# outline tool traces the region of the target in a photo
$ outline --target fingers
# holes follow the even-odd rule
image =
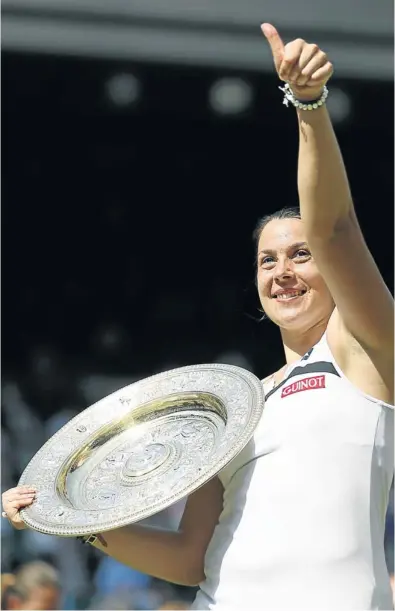
[[[33,486],[24,485],[22,486],[18,486],[10,489],[3,493],[2,498],[6,497],[10,494],[16,493],[35,492],[36,492],[36,488]]]
[[[270,46],[272,52],[274,63],[278,73],[283,59],[284,49],[284,44],[276,28],[270,24],[266,23],[261,25],[261,29],[267,40]]]
[[[283,60],[280,66],[278,73],[280,78],[285,81],[290,81],[290,75],[294,72],[299,73],[298,65],[297,65],[305,44],[305,42],[301,39],[297,39],[292,42],[287,44],[284,49]]]
[[[13,488],[3,493],[2,498],[3,504],[11,502],[18,499],[30,497],[35,495],[35,490],[27,488],[26,489],[18,488]]]
[[[304,86],[317,71],[328,63],[327,55],[315,45],[309,45],[299,38],[285,47],[284,58],[280,68],[279,77],[290,83],[300,86]]]
[[[295,83],[300,86],[302,86],[309,80],[309,76],[305,71],[306,67],[313,58],[319,51],[318,45],[314,44],[310,44],[304,43],[302,46],[299,58],[295,63],[289,75],[289,81]]]
[[[8,490],[2,494],[3,514],[2,512],[3,517],[7,517],[12,526],[18,530],[26,528],[26,525],[19,514],[20,510],[32,504],[36,497],[36,490],[34,486],[20,486]]]
[[[31,492],[25,491],[27,492],[12,491],[10,490],[5,497],[4,495],[3,498],[3,502],[9,502],[15,499],[22,498],[35,495],[35,492]]]
[[[19,511],[22,508],[30,504],[34,501],[35,497],[30,497],[26,498],[22,498],[18,500],[15,500],[10,503],[10,506],[14,509]]]
[[[317,83],[321,81],[326,81],[332,76],[333,72],[333,66],[331,62],[327,62],[324,66],[317,70],[310,78],[306,85],[308,86],[312,86],[316,87]]]
[[[328,63],[328,59],[326,54],[322,51],[318,50],[315,54],[310,60],[307,64],[302,71],[302,75],[307,78],[307,80],[311,78],[319,69],[323,67]]]
[[[9,490],[2,494],[2,501],[3,507],[6,513],[15,512],[19,510],[19,509],[32,503],[36,496],[34,488],[30,487],[18,487]]]
[[[333,73],[333,66],[328,60],[327,55],[315,44],[310,44],[299,38],[285,45],[276,29],[272,24],[264,23],[261,28],[271,48],[276,69],[281,80],[282,80],[297,88],[300,94],[304,95],[308,93],[308,88],[315,88],[318,90],[325,85]]]

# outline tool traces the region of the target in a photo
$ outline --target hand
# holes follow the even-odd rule
[[[2,495],[2,501],[3,511],[10,522],[15,529],[20,530],[27,528],[27,526],[20,517],[20,509],[30,505],[35,500],[35,491],[34,487],[28,486],[20,486],[6,491]]]
[[[270,24],[264,23],[261,27],[262,31],[266,38],[270,46],[273,56],[275,66],[280,79],[288,83],[297,99],[302,100],[314,100],[321,96],[324,86],[333,74],[333,66],[328,60],[327,55],[315,44],[310,44],[301,39],[297,39],[285,45],[276,29]]]

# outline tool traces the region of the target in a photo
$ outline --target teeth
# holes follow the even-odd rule
[[[301,291],[292,291],[294,292],[290,292],[279,294],[277,295],[277,299],[285,300],[300,296],[304,293]]]

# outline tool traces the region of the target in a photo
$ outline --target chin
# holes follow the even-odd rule
[[[283,329],[297,332],[313,326],[317,320],[317,315],[314,316],[310,308],[305,307],[310,304],[305,303],[291,304],[281,304],[280,308],[272,307],[272,303],[268,304],[270,306],[265,311],[266,314],[274,324]]]
[[[273,317],[272,320],[278,327],[289,330],[293,330],[297,331],[306,326],[306,322],[305,317],[302,317],[299,312],[293,313],[289,312],[288,314],[280,317]]]
[[[297,303],[278,304],[272,299],[266,301],[262,303],[265,314],[276,324],[280,326],[287,323],[290,324],[296,324],[294,323],[306,314],[306,303],[301,302]]]

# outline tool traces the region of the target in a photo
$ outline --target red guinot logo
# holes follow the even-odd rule
[[[282,389],[281,398],[283,398],[299,392],[315,389],[325,388],[325,375],[319,375],[311,377],[305,378],[292,383]]]

